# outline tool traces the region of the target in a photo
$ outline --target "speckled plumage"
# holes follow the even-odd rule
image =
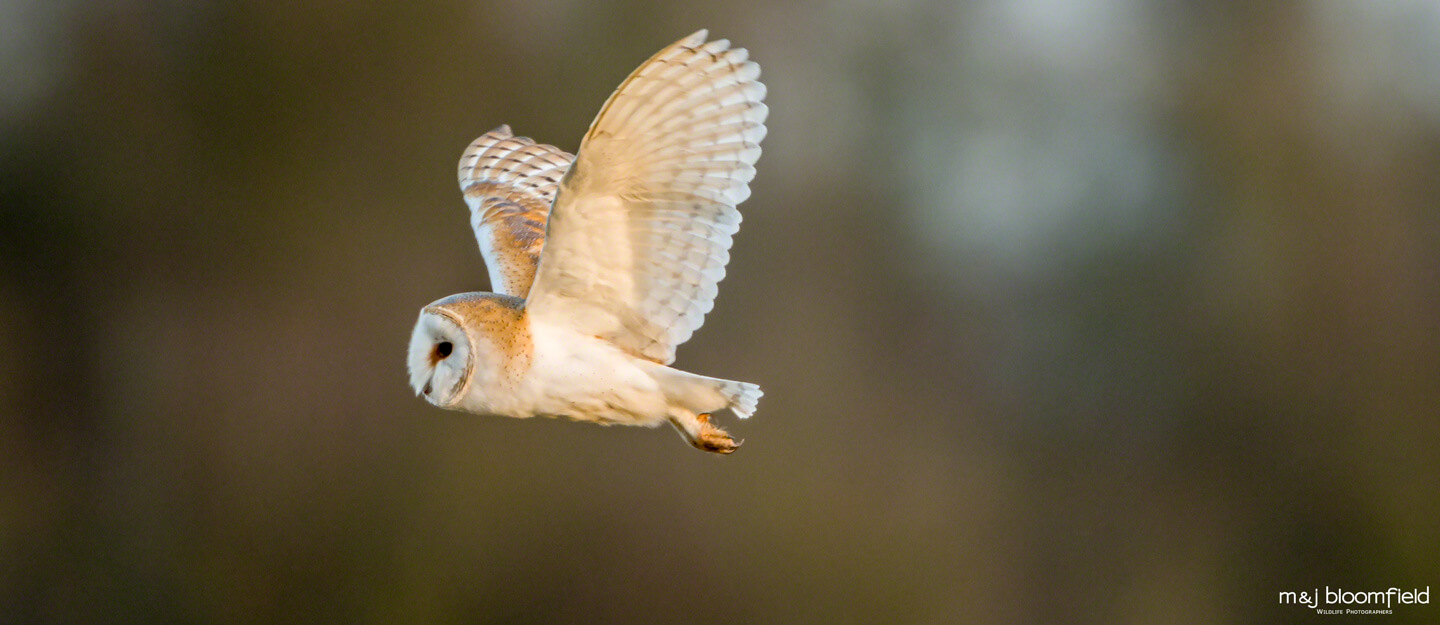
[[[710,413],[728,408],[741,417],[750,417],[762,392],[755,385],[695,375],[671,368],[676,349],[700,327],[713,304],[741,218],[735,206],[747,198],[767,114],[758,66],[725,40],[707,41],[702,30],[662,50],[631,74],[604,105],[575,155],[513,135],[507,125],[481,136],[463,153],[458,176],[495,292],[451,295],[424,308],[411,339],[409,364],[412,386],[435,405],[477,413],[516,417],[553,416],[594,422],[652,426],[669,421],[696,447],[726,454],[738,446],[710,420]]]
[[[571,165],[574,156],[549,145],[538,144],[526,137],[515,137],[507,124],[476,138],[466,150],[459,164],[459,181],[464,197],[472,212],[471,223],[489,268],[493,288],[498,292],[525,298],[531,285],[545,240],[546,221],[561,178]]]

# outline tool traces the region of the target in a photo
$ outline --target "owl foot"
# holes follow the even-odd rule
[[[740,447],[743,441],[737,442],[722,429],[712,424],[708,413],[703,413],[698,415],[687,424],[677,419],[671,419],[676,427],[691,445],[700,450],[720,454],[730,454]]]

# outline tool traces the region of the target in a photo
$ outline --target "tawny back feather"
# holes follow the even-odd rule
[[[547,218],[561,178],[571,165],[574,156],[550,145],[538,144],[528,138],[514,136],[508,126],[503,125],[476,139],[465,151],[459,163],[459,182],[466,201],[471,209],[471,222],[489,272],[494,292],[525,298],[530,289],[544,243]]]

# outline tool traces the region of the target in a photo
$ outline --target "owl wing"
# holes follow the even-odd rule
[[[509,126],[503,125],[476,139],[465,151],[459,162],[458,174],[460,187],[471,210],[471,223],[487,266],[494,292],[524,297],[529,293],[544,242],[547,218],[561,178],[574,160],[574,156],[552,146],[536,143],[527,137],[514,137]]]
[[[705,41],[706,31],[702,30],[662,50],[632,73],[608,100],[582,142],[575,164],[562,180],[547,231],[547,241],[527,307],[533,318],[564,324],[605,339],[638,356],[668,365],[674,360],[676,346],[688,339],[712,307],[741,218],[735,206],[747,198],[766,128],[765,86],[758,82],[759,68],[744,49],[731,49],[727,40]]]

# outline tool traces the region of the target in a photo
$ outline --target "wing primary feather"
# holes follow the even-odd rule
[[[533,317],[571,325],[638,355],[665,364],[673,363],[675,348],[691,336],[712,309],[741,217],[735,206],[748,198],[768,114],[759,67],[744,48],[732,48],[728,39],[707,40],[703,29],[659,51],[627,77],[602,108],[582,142],[577,158],[560,182],[547,223],[548,235],[526,306]]]

